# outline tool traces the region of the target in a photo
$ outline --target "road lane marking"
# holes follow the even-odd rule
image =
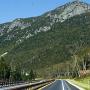
[[[62,81],[62,90],[64,90],[64,84],[62,79],[61,83]]]
[[[66,82],[65,80],[64,82],[66,86],[67,86],[68,90],[72,90],[71,89]]]
[[[81,90],[85,90],[85,89],[80,87],[73,83],[68,80],[66,80],[68,83],[77,88]]]

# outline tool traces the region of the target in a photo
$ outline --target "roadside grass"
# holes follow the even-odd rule
[[[90,76],[85,76],[87,77],[77,78],[76,78],[72,80],[70,80],[71,82],[85,89],[86,90],[90,90]]]

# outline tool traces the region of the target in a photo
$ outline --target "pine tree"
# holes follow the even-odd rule
[[[1,79],[5,80],[10,78],[10,73],[11,69],[9,64],[7,64],[7,63],[3,57],[1,57],[0,62],[0,79]]]
[[[29,80],[34,80],[35,79],[35,75],[32,69],[31,70],[29,74]]]

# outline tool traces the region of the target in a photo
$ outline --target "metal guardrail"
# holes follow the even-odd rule
[[[19,83],[19,84],[14,84],[15,83],[5,84],[5,83],[3,84],[4,86],[0,88],[0,90],[28,90],[29,88],[30,90],[35,90],[40,88],[54,81],[54,80],[43,80],[44,81],[36,82],[36,83]],[[7,86],[6,86],[7,85]],[[5,86],[5,87],[4,87]]]
[[[16,82],[4,81],[0,81],[0,88],[13,86],[18,85],[25,83],[27,82],[22,82],[18,81],[20,82]]]

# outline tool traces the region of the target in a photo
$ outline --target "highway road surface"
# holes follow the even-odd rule
[[[54,83],[44,88],[43,90],[81,90],[72,85],[67,82],[68,81],[62,80],[56,80]]]

